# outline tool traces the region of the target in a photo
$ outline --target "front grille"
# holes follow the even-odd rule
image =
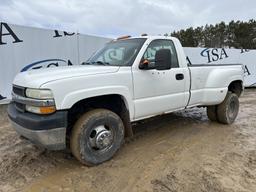
[[[25,112],[25,105],[20,103],[14,102],[16,109],[21,112]]]
[[[25,88],[24,87],[20,87],[15,85],[13,87],[13,93],[15,93],[17,95],[25,97]]]
[[[14,85],[13,86],[13,93],[19,96],[25,97],[25,88],[23,87],[18,86]],[[21,103],[15,102],[14,102],[16,109],[21,112],[25,112],[25,105]]]

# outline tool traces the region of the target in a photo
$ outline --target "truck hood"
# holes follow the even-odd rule
[[[79,66],[68,66],[52,68],[33,70],[28,71],[19,73],[15,78],[13,82],[13,84],[24,87],[37,88],[39,88],[41,85],[51,81],[55,81],[57,80],[70,78],[82,76],[86,76],[99,74],[110,73],[114,73],[118,71],[120,67],[116,66],[99,66],[85,65]]]

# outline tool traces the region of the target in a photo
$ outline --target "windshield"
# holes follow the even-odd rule
[[[107,65],[118,66],[131,66],[135,59],[139,51],[143,44],[146,40],[145,38],[138,38],[134,39],[130,39],[114,41],[111,42],[106,44],[105,47],[100,50],[93,55],[86,63],[87,64]]]

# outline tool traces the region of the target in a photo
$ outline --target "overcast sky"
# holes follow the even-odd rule
[[[112,37],[126,34],[137,35],[142,33],[146,33],[154,35],[167,33],[192,26],[194,27],[209,24],[214,24],[221,21],[228,22],[232,20],[242,20],[247,21],[250,19],[256,19],[256,0],[0,0],[0,20],[9,23],[30,26],[79,32],[84,34],[88,34]]]

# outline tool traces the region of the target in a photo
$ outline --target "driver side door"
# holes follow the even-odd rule
[[[176,51],[174,44],[171,40],[161,39],[163,40],[154,40],[150,43],[145,52],[143,56],[142,61],[146,59],[149,61],[149,65],[148,69],[140,70],[142,69],[133,69],[134,96],[135,110],[135,120],[141,119],[146,117],[153,116],[167,112],[176,110],[184,108],[186,106],[185,95],[185,88],[184,69],[179,67],[179,64]],[[161,49],[170,49],[171,55],[171,69],[165,70],[156,70],[154,66],[155,62],[155,58],[156,52]]]

